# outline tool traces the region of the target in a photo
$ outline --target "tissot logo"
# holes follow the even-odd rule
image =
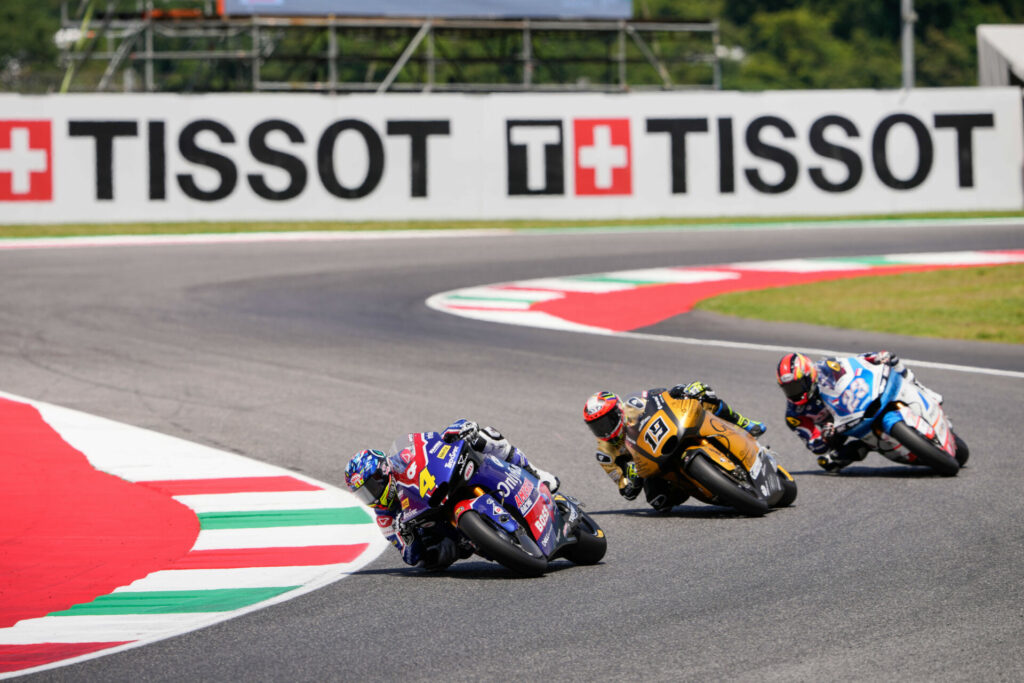
[[[574,194],[580,196],[607,195],[632,195],[632,157],[629,119],[572,119],[572,162],[574,170]],[[560,119],[548,120],[507,120],[508,195],[520,195],[565,195],[563,123]]]
[[[509,120],[506,125],[507,139],[508,195],[564,195],[563,150],[562,122],[557,120]]]
[[[577,119],[573,123],[574,135],[575,187],[577,195],[630,195],[632,190],[631,153],[629,119]]]
[[[52,137],[50,120],[9,120],[0,122],[0,201],[52,201]]]

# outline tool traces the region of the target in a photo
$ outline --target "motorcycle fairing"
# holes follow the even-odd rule
[[[845,368],[835,382],[823,382],[819,385],[822,397],[834,417],[837,430],[849,437],[860,439],[889,460],[914,465],[916,457],[889,435],[894,425],[903,421],[955,458],[955,442],[941,406],[932,393],[906,380],[886,364],[878,368],[855,359],[841,359],[836,362]]]
[[[489,494],[484,494],[470,501],[468,508],[462,510],[464,513],[467,509],[471,509],[487,519],[491,520],[498,527],[513,535],[519,527],[518,523],[500,503],[499,501]],[[460,517],[462,513],[458,513]]]
[[[459,451],[459,447],[443,449],[446,445],[435,432],[422,434],[410,434],[396,440],[392,446],[389,460],[398,488],[398,494],[404,518],[410,521],[432,509],[431,496],[443,485],[447,485],[451,477]],[[432,455],[444,451],[443,459]]]
[[[842,369],[838,372],[824,373],[818,387],[822,398],[833,415],[836,428],[855,438],[860,438],[871,431],[871,416],[867,414],[877,399],[881,404],[875,406],[875,411],[891,402],[899,392],[899,385],[902,379],[899,375],[891,376],[890,366],[884,365],[881,372],[876,372],[858,360],[848,358],[829,361]]]
[[[748,470],[756,466],[758,449],[755,441],[739,428],[706,411],[698,399],[675,399],[664,392],[651,398],[647,405],[648,415],[635,417],[633,421],[639,429],[627,429],[626,445],[633,455],[640,477],[658,476],[672,472],[676,467],[669,462],[680,454],[680,446],[687,449],[700,445],[713,454],[714,461],[731,472],[737,464],[724,453],[733,453]]]
[[[526,470],[493,456],[489,455],[478,459],[472,479],[490,493],[505,512],[510,513],[517,527],[522,526],[530,537],[538,544],[545,555],[550,555],[555,546],[555,536],[552,529],[555,520],[554,505],[548,488]],[[521,525],[516,520],[517,516],[526,522]]]

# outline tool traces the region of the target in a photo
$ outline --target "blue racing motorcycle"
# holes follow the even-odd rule
[[[523,575],[538,576],[546,571],[549,561],[561,556],[576,564],[596,564],[605,556],[607,539],[598,524],[582,510],[578,501],[570,496],[551,493],[546,485],[524,469],[492,456],[479,454],[461,440],[448,444],[435,432],[407,434],[395,441],[389,455],[404,524],[410,527],[450,524],[460,541],[468,540],[475,553]]]
[[[966,443],[955,434],[943,408],[940,396],[918,383],[909,381],[887,364],[878,366],[857,357],[826,360],[827,371],[821,373],[818,383],[821,396],[833,416],[836,433],[863,441],[867,446],[894,462],[913,465],[925,465],[945,476],[955,476],[968,459],[969,451]]]

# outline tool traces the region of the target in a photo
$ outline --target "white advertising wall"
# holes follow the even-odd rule
[[[0,95],[0,223],[273,220],[538,219],[885,214],[926,211],[1009,210],[1024,208],[1022,106],[1019,88],[741,93],[426,95],[96,95],[40,96]]]

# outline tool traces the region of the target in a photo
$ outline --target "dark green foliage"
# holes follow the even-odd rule
[[[891,88],[901,86],[900,0],[658,0],[633,0],[635,20],[664,22],[719,21],[721,44],[732,57],[722,60],[722,88],[745,90],[805,88]],[[915,69],[917,86],[963,86],[977,83],[975,28],[980,23],[1024,23],[1024,0],[913,0],[918,19],[915,28]],[[522,35],[482,30],[474,33],[438,30],[434,34],[432,61],[422,44],[395,80],[396,87],[419,88],[432,72],[434,84],[473,83],[481,87],[524,83]],[[0,3],[0,91],[41,92],[57,90],[66,71],[53,38],[60,25],[60,0],[10,0]],[[534,85],[568,84],[616,87],[622,76],[613,60],[620,48],[615,32],[570,34],[535,31],[533,35],[534,66],[529,78]],[[659,86],[665,76],[675,85],[712,83],[712,66],[701,58],[712,50],[708,34],[646,34],[649,49],[666,65],[666,74],[657,73],[631,39],[626,42],[626,81],[632,86]],[[267,48],[259,76],[265,82],[313,83],[329,80],[326,58],[329,47],[327,31],[312,28],[263,33]],[[415,28],[384,31],[352,31],[339,34],[336,76],[340,82],[363,83],[370,91],[381,82],[414,35]],[[252,60],[156,61],[153,77],[158,90],[179,92],[249,90],[252,86]],[[253,49],[248,33],[226,38],[164,38],[159,48],[185,51]],[[106,64],[94,61],[79,65],[71,90],[93,90]],[[157,1],[157,8],[205,6],[202,1]],[[128,0],[117,3],[118,12],[134,11],[138,3]],[[72,18],[83,4],[74,0],[68,4]],[[136,64],[135,87],[141,87],[141,68]],[[106,0],[95,0],[96,8],[106,7]]]
[[[44,92],[49,85],[58,82],[60,70],[57,63],[58,50],[54,41],[54,33],[59,27],[59,0],[36,0],[32,1],[9,1],[0,3],[0,91]]]

